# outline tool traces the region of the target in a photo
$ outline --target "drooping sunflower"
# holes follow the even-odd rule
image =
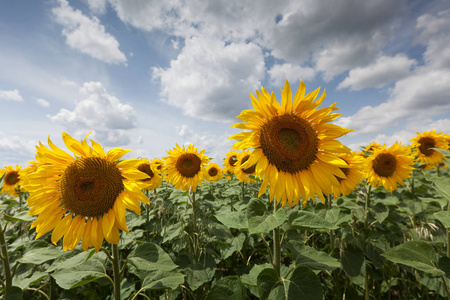
[[[137,159],[126,159],[120,161],[121,157],[132,150],[116,148],[110,150],[106,153],[99,144],[91,139],[92,147],[86,142],[86,138],[81,142],[74,139],[64,131],[62,135],[64,143],[69,150],[73,152],[74,156],[55,146],[48,137],[49,149],[41,143],[37,147],[36,157],[42,164],[38,165],[37,170],[27,175],[28,189],[30,195],[27,201],[30,208],[29,215],[38,215],[36,220],[32,223],[31,228],[36,228],[36,239],[53,230],[51,237],[52,242],[56,245],[59,240],[63,237],[63,250],[73,250],[82,238],[82,248],[86,251],[93,246],[98,251],[101,247],[104,239],[116,245],[120,240],[119,229],[128,232],[126,221],[126,208],[140,214],[140,205],[138,200],[145,203],[150,203],[141,189],[144,185],[139,180],[149,177],[135,168],[141,162]]]
[[[21,170],[21,166],[17,165],[16,166],[15,168],[10,165],[4,167],[4,169],[0,169],[0,176],[1,178],[4,174],[5,176],[3,182],[3,187],[1,191],[6,193],[12,196],[18,196],[19,187],[21,191],[25,190],[22,184],[23,175],[23,170]]]
[[[237,162],[234,169],[234,173],[238,181],[245,183],[252,183],[256,181],[248,176],[249,175],[256,175],[255,171],[256,167],[256,165],[255,164],[249,165],[244,165],[250,158],[252,154],[252,152],[247,150],[238,154],[237,158]]]
[[[195,192],[198,185],[202,185],[202,181],[207,175],[206,170],[204,167],[209,161],[208,157],[204,155],[205,149],[197,153],[197,147],[191,144],[187,148],[183,145],[182,149],[177,143],[173,150],[169,150],[166,152],[170,155],[164,158],[165,171],[167,174],[167,181],[175,186],[175,188],[182,190],[188,190],[191,188]]]
[[[234,169],[236,165],[237,162],[237,158],[239,154],[239,152],[235,151],[231,151],[227,153],[226,152],[225,158],[223,162],[224,167],[232,173],[234,173]]]
[[[346,162],[336,156],[335,153],[349,153],[351,150],[335,139],[353,130],[329,123],[341,115],[332,112],[336,109],[335,103],[328,107],[317,109],[325,98],[325,92],[317,99],[319,89],[305,95],[305,85],[302,80],[294,98],[287,80],[281,93],[281,105],[277,100],[273,92],[269,94],[262,86],[261,92],[256,91],[258,97],[250,96],[254,110],[245,110],[237,117],[245,122],[231,126],[251,131],[239,133],[229,137],[240,141],[234,144],[233,149],[253,149],[252,155],[245,165],[249,167],[256,163],[256,175],[264,179],[258,194],[263,194],[270,183],[270,200],[276,199],[277,203],[281,202],[283,206],[287,204],[295,206],[302,196],[304,203],[316,194],[325,203],[323,193],[332,194],[331,185],[339,185],[337,178],[345,178],[345,174],[339,169],[347,167]]]
[[[223,175],[223,172],[219,165],[216,163],[209,163],[206,167],[206,171],[208,175],[206,178],[206,179],[210,181],[214,181],[214,182],[219,180],[222,179]]]
[[[160,174],[164,173],[163,172],[164,165],[164,161],[162,159],[158,158],[154,158],[154,159],[150,161],[151,164],[156,166],[156,171]]]
[[[375,150],[373,154],[366,159],[366,177],[369,184],[373,186],[377,187],[382,185],[388,191],[392,192],[397,189],[397,183],[404,186],[404,180],[409,178],[413,169],[414,159],[410,153],[409,149],[396,142],[395,144],[388,148],[387,149],[385,144],[379,149]]]
[[[372,141],[371,144],[370,144],[363,150],[369,152],[373,152],[374,150],[382,148],[380,147],[382,146],[374,141]]]
[[[441,164],[443,162],[444,156],[443,154],[431,148],[435,148],[446,149],[447,145],[445,142],[441,133],[436,133],[436,130],[421,133],[417,132],[417,136],[411,139],[412,143],[411,146],[415,149],[414,154],[417,158],[418,163],[422,163],[428,165],[432,165],[432,166]]]
[[[137,170],[143,172],[148,175],[149,178],[146,178],[139,180],[143,183],[147,185],[143,189],[150,190],[154,190],[160,186],[162,182],[161,176],[159,172],[158,173],[158,168],[159,164],[155,164],[147,159],[146,158],[142,158],[140,159],[141,163],[137,166]]]
[[[361,181],[365,174],[365,158],[355,153],[348,154],[342,153],[337,155],[341,159],[345,161],[349,166],[346,168],[340,168],[346,177],[342,178],[337,177],[339,182],[339,186],[332,186],[332,189],[334,197],[335,198],[339,197],[340,195],[345,196],[349,195],[357,186]]]

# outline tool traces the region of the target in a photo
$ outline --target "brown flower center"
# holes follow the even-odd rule
[[[13,186],[19,182],[20,181],[19,177],[19,173],[16,171],[9,171],[11,172],[7,172],[4,179],[4,182],[6,185]]]
[[[346,178],[342,178],[335,176],[340,183],[341,181],[346,179],[350,173],[350,167],[346,168],[340,168],[340,170],[344,173],[345,177]],[[340,157],[339,158],[343,160],[348,164],[348,163],[344,158]]]
[[[217,168],[213,167],[212,166],[209,170],[208,168],[208,172],[209,176],[213,177],[217,175],[218,173],[218,172]]]
[[[234,156],[230,156],[228,159],[228,163],[233,167],[234,167],[237,161],[236,155],[232,155]]]
[[[318,150],[318,140],[316,132],[312,127],[309,122],[297,116],[289,114],[275,117],[266,122],[261,128],[260,141],[262,151],[272,165],[276,166],[278,170],[293,174],[306,169],[311,165],[316,158]]]
[[[185,153],[180,156],[177,161],[176,166],[177,169],[180,174],[185,177],[191,178],[198,174],[200,172],[201,168],[201,160],[196,154],[190,153]]]
[[[375,173],[380,176],[384,177],[388,177],[392,176],[395,172],[396,168],[396,160],[395,156],[389,153],[379,153],[375,158],[372,163],[372,167]]]
[[[243,171],[243,172],[247,174],[254,174],[256,168],[256,164],[252,166],[241,170]],[[241,165],[243,165],[250,157],[249,155],[245,155],[242,159],[241,161]]]
[[[86,158],[79,158],[65,169],[61,179],[60,187],[62,202],[69,210],[77,215],[92,217],[100,216],[109,211],[113,206],[120,193],[124,190],[121,173],[114,163],[98,157],[88,157]]]
[[[144,164],[140,164],[137,169],[142,172],[146,173],[150,178],[141,179],[141,181],[149,181],[153,178],[154,174],[150,167],[151,166],[147,163],[142,163]]]
[[[430,156],[436,151],[430,148],[434,148],[436,145],[436,143],[434,139],[430,137],[423,137],[419,139],[418,143],[420,144],[419,149],[422,154],[426,156]]]

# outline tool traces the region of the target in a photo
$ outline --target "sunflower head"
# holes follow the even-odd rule
[[[161,177],[160,172],[162,165],[162,164],[150,162],[149,160],[145,158],[141,158],[141,163],[137,166],[137,170],[141,172],[143,172],[148,175],[148,178],[141,179],[140,181],[148,185],[144,188],[148,190],[153,190],[157,188],[161,185],[162,181]]]
[[[250,175],[255,175],[255,169],[256,165],[254,164],[248,164],[248,162],[253,152],[249,151],[244,151],[240,153],[239,153],[237,158],[237,162],[234,169],[234,173],[236,177],[240,182],[247,183],[252,183],[256,181],[248,176]]]
[[[335,103],[328,107],[318,108],[325,98],[325,92],[318,98],[319,89],[305,95],[305,84],[301,81],[295,96],[291,91],[288,81],[281,93],[281,103],[277,101],[274,93],[268,93],[262,86],[261,91],[256,91],[256,97],[250,95],[254,110],[245,110],[237,117],[244,122],[231,126],[246,130],[230,137],[239,141],[233,145],[233,149],[250,149],[252,154],[244,166],[255,166],[255,175],[263,179],[259,195],[263,194],[270,184],[270,200],[276,199],[277,203],[296,205],[302,197],[304,203],[316,194],[321,200],[325,201],[323,194],[332,194],[332,186],[339,186],[338,178],[345,177],[341,169],[347,167],[347,163],[335,155],[335,153],[349,153],[351,150],[335,139],[351,131],[329,123],[341,115],[332,112],[336,110]]]
[[[414,150],[414,156],[417,157],[417,163],[422,164],[432,165],[432,166],[441,164],[443,162],[444,156],[443,154],[433,149],[434,148],[446,149],[448,145],[446,143],[442,134],[443,133],[436,133],[436,130],[421,133],[417,132],[417,136],[411,139]]]
[[[197,147],[191,144],[186,148],[185,146],[181,147],[178,144],[171,150],[166,151],[170,155],[164,158],[165,169],[167,174],[167,181],[175,186],[175,188],[182,190],[190,190],[191,188],[195,192],[198,185],[202,185],[202,181],[207,175],[206,171],[204,167],[209,161],[208,157],[204,155],[205,149],[199,152],[197,151]]]
[[[387,149],[385,144],[379,149],[375,150],[373,154],[367,158],[366,171],[366,176],[370,185],[377,187],[383,185],[386,190],[392,192],[397,188],[397,183],[404,186],[404,180],[409,178],[413,169],[414,159],[410,154],[409,148],[403,146],[396,142],[396,143]]]
[[[332,186],[334,198],[341,196],[346,196],[356,189],[357,185],[362,182],[361,181],[364,176],[365,172],[365,158],[355,153],[348,154],[344,153],[336,155],[347,163],[348,167],[344,168],[340,168],[345,176],[344,178],[337,177],[339,184],[338,186]]]
[[[86,138],[81,142],[74,139],[67,133],[63,133],[63,141],[67,148],[75,154],[72,155],[54,145],[48,138],[49,149],[41,143],[37,147],[36,157],[39,162],[35,171],[28,174],[25,181],[29,184],[30,197],[26,200],[31,208],[29,214],[38,216],[30,228],[36,228],[36,239],[53,230],[51,238],[55,245],[64,235],[63,244],[63,250],[73,250],[82,238],[82,248],[87,251],[89,247],[95,247],[97,252],[100,248],[104,239],[111,243],[119,243],[119,229],[128,232],[126,224],[126,208],[140,214],[140,205],[138,200],[149,204],[147,197],[140,191],[145,185],[142,180],[147,179],[148,175],[137,170],[140,160],[136,159],[129,159],[121,160],[122,156],[131,150],[115,148],[105,153],[104,148],[91,139],[92,146],[88,145]]]
[[[5,176],[3,180],[3,188],[0,190],[12,196],[18,196],[19,188],[21,191],[25,191],[23,186],[24,170],[21,170],[21,166],[17,165],[16,166],[15,168],[9,165],[4,168],[5,169],[0,169],[0,177]]]
[[[232,173],[233,173],[237,163],[237,158],[239,154],[239,152],[235,151],[231,151],[227,153],[226,152],[225,158],[223,162],[224,167]]]
[[[381,148],[381,145],[377,143],[374,141],[373,141],[363,150],[367,152],[372,152],[373,154],[374,150],[376,150]]]
[[[210,181],[217,181],[223,178],[223,172],[219,165],[216,163],[209,163],[206,167],[207,176],[206,179]]]
[[[160,174],[163,174],[164,168],[164,161],[162,159],[158,158],[154,158],[150,163],[154,166],[155,166],[156,172]]]

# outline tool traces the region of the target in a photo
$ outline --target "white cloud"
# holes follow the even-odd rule
[[[75,108],[71,111],[63,108],[56,115],[48,117],[53,121],[59,123],[69,131],[78,137],[83,138],[90,131],[94,131],[93,137],[97,138],[106,145],[111,146],[115,146],[124,145],[130,142],[130,139],[127,130],[137,127],[136,115],[134,110],[130,105],[121,103],[119,99],[112,95],[108,94],[106,90],[100,82],[85,82],[80,90],[80,94],[84,99],[76,104]]]
[[[107,0],[86,0],[91,11],[97,14],[104,14],[106,11],[106,6]]]
[[[297,65],[293,65],[289,63],[280,64],[274,65],[267,71],[270,77],[270,84],[277,86],[282,86],[287,79],[291,84],[295,82],[299,81],[299,79],[304,80],[311,80],[315,78],[316,73],[313,68],[306,67],[302,67]]]
[[[44,99],[40,98],[35,101],[40,105],[44,107],[49,107],[50,105],[50,103]]]
[[[24,167],[27,162],[34,159],[35,149],[36,142],[32,140],[24,141],[21,137],[17,136],[7,136],[4,132],[0,132],[0,162],[1,160],[0,168],[3,168],[4,165],[13,165],[18,164]]]
[[[22,96],[21,96],[19,91],[16,89],[12,90],[0,90],[0,100],[9,100],[13,101],[22,102],[23,100]]]
[[[76,87],[78,86],[76,82],[69,80],[61,80],[61,84],[62,86],[71,87]]]
[[[161,83],[161,95],[168,104],[181,108],[186,115],[204,120],[231,121],[245,106],[249,98],[249,92],[259,87],[264,76],[265,65],[262,50],[253,43],[234,43],[226,44],[220,40],[194,37],[185,41],[185,46],[176,59],[171,61],[169,69],[152,68],[153,78]]]
[[[127,60],[125,56],[119,49],[119,42],[110,34],[105,31],[105,27],[101,25],[99,20],[95,17],[90,18],[86,16],[79,10],[72,8],[66,0],[58,0],[59,6],[52,9],[56,22],[64,26],[62,33],[66,38],[66,42],[69,46],[104,62],[117,64],[118,63],[126,63]]]
[[[404,54],[399,54],[393,57],[381,56],[373,63],[367,66],[350,70],[348,77],[338,85],[338,89],[349,88],[352,90],[360,90],[365,88],[374,87],[379,88],[405,77],[410,73],[411,67],[418,63],[413,59],[408,59]]]

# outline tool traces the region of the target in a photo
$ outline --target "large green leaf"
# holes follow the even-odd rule
[[[229,208],[225,208],[227,209],[222,209],[216,212],[215,216],[219,222],[220,222],[229,228],[243,229],[247,229],[248,227],[247,214],[245,210],[237,211],[230,211]]]
[[[23,299],[23,294],[22,289],[16,286],[11,286],[6,292],[4,299],[7,300],[19,300]]]
[[[227,239],[224,243],[219,243],[219,251],[221,255],[221,259],[224,260],[231,256],[234,252],[239,251],[243,248],[243,245],[246,238],[245,234],[241,232],[236,236],[231,237]]]
[[[365,268],[365,261],[364,254],[359,248],[352,244],[348,244],[346,248],[341,253],[341,260],[342,266],[346,274],[348,275],[352,282],[358,285],[362,285],[364,281],[365,273],[366,269]]]
[[[63,269],[59,269],[52,273],[51,275],[59,286],[64,289],[69,289],[77,287],[88,283],[103,277],[109,276],[105,273],[105,269],[102,263],[98,259],[94,258],[76,267]]]
[[[438,276],[445,275],[445,272],[439,269],[435,265],[435,251],[433,247],[428,243],[424,241],[409,241],[402,244],[391,249],[382,255],[387,259],[395,263],[399,263],[420,270],[429,274],[432,276]]]
[[[450,212],[448,211],[440,211],[433,214],[436,219],[437,219],[443,224],[445,228],[450,228]]]
[[[45,262],[56,258],[65,253],[62,249],[46,242],[42,240],[38,240],[32,242],[26,247],[24,255],[19,260],[19,262],[27,264],[32,264],[39,265]]]
[[[275,214],[269,213],[267,207],[266,203],[259,199],[255,198],[250,200],[247,209],[248,228],[250,234],[267,233],[284,223],[286,219],[286,214],[284,209],[278,209]]]
[[[194,290],[198,289],[203,284],[212,280],[214,275],[217,268],[214,258],[208,254],[203,254],[197,262],[193,261],[193,259],[188,255],[183,254],[178,256],[176,261],[180,266],[186,276],[186,281],[191,289]]]
[[[127,261],[130,272],[136,274],[142,279],[143,279],[147,276],[148,272],[160,270],[161,271],[170,271],[178,267],[173,262],[169,255],[161,248],[157,245],[153,243],[143,243],[137,247],[131,252],[127,258]]]
[[[370,207],[370,209],[375,218],[376,219],[377,219],[379,223],[381,223],[387,218],[389,214],[389,210],[383,203],[379,202],[374,205]]]
[[[64,269],[77,267],[87,261],[93,254],[94,249],[93,251],[89,252],[84,251],[74,255],[73,253],[67,252],[62,255],[55,260],[47,270],[47,272],[52,272],[59,269]]]
[[[28,222],[33,220],[34,218],[34,217],[29,215],[27,211],[23,211],[13,215],[15,216],[4,215],[4,219],[10,222]]]
[[[205,300],[231,300],[229,299],[238,300],[242,300],[247,299],[247,294],[246,289],[244,285],[238,277],[234,276],[231,276],[222,278],[216,282],[208,294]]]
[[[312,270],[306,267],[298,267],[286,278],[279,278],[275,270],[273,269],[266,269],[262,271],[258,277],[258,285],[259,293],[262,299],[287,300],[308,300],[323,299],[323,294],[322,285],[319,278],[317,276]]]
[[[339,228],[339,227],[331,223],[325,219],[311,212],[302,210],[290,214],[289,219],[289,223],[292,229],[308,230],[311,229],[325,229],[334,230]]]
[[[308,267],[314,270],[332,270],[340,267],[341,263],[336,259],[332,257],[327,253],[322,251],[319,251],[314,248],[305,245],[304,244],[302,248],[297,249],[298,253],[297,257],[296,264]]]
[[[146,276],[143,282],[141,290],[151,290],[170,289],[175,290],[179,285],[184,283],[184,279],[185,275],[181,274],[180,272],[170,271],[169,272],[165,271],[155,271]]]
[[[424,173],[426,180],[432,182],[433,187],[437,190],[440,195],[441,195],[449,201],[450,201],[450,181],[448,177],[442,176],[438,176],[434,174],[430,173],[426,172],[428,173]]]

